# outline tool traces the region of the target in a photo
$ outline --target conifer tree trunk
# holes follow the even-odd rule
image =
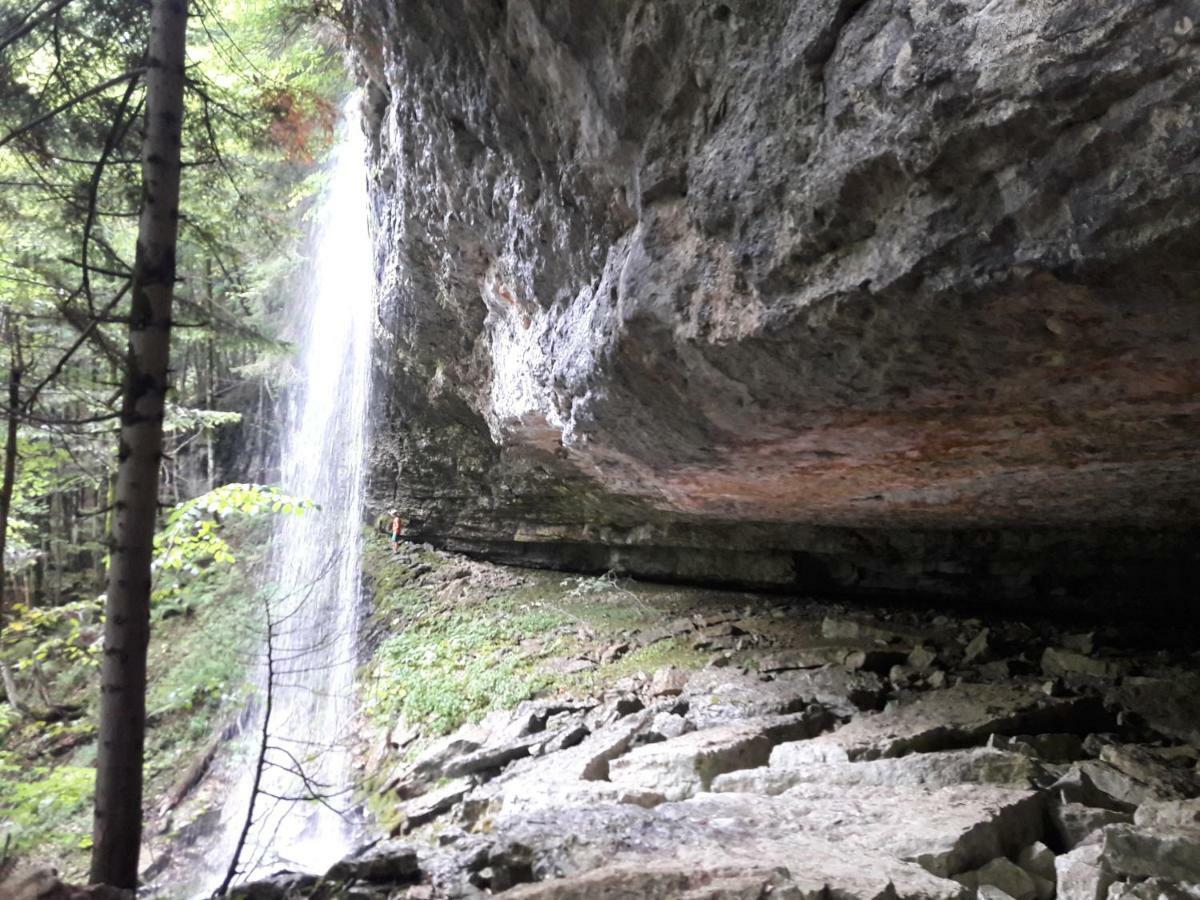
[[[14,489],[20,402],[20,389],[23,367],[20,357],[20,346],[14,332],[6,328],[6,337],[10,343],[11,361],[8,380],[6,430],[3,465],[3,475],[0,481],[0,638],[4,632],[7,607],[5,554],[7,549],[9,516]],[[15,707],[19,707],[19,699],[10,683],[12,679],[6,679],[5,687],[9,703]]]
[[[91,882],[135,890],[141,837],[146,674],[153,539],[157,510],[177,240],[187,7],[186,0],[153,0],[147,53],[145,134],[142,159],[143,197],[133,280],[128,357],[124,374],[113,533],[107,593],[91,871]]]

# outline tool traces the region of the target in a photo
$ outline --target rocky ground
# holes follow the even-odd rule
[[[1200,664],[1189,636],[1120,624],[1065,628],[1061,623],[968,619],[936,611],[847,608],[809,600],[651,587],[596,578],[556,597],[557,609],[593,608],[598,599],[638,613],[608,631],[582,624],[564,641],[564,629],[514,642],[510,653],[530,655],[557,680],[531,698],[432,741],[406,721],[390,732],[379,793],[390,833],[321,877],[283,874],[242,890],[245,897],[469,898],[500,894],[516,898],[736,898],[1103,900],[1200,897]],[[443,557],[441,566],[420,565],[416,583],[461,605],[547,576]],[[676,660],[644,671],[629,661]]]

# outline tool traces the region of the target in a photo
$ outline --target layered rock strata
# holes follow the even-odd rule
[[[371,136],[386,358],[374,485],[379,504],[400,503],[422,537],[507,560],[725,582],[867,591],[908,590],[992,600],[1184,592],[1200,522],[1200,271],[1194,262],[1200,241],[1200,4],[1195,0],[753,0],[568,0],[355,0],[352,30]]]

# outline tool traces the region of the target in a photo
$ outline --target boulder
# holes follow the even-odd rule
[[[830,640],[860,640],[889,643],[899,639],[898,635],[889,629],[870,623],[849,619],[843,619],[827,616],[821,622],[821,634],[823,638]]]
[[[1123,876],[1148,877],[1160,877],[1182,882],[1200,883],[1200,829],[1192,828],[1156,826],[1152,828],[1132,825],[1112,825],[1104,829],[1101,843],[1103,864],[1109,870]]]
[[[447,760],[441,767],[440,775],[453,779],[468,775],[502,768],[512,761],[528,755],[533,747],[544,744],[548,736],[540,732],[513,739],[507,742],[495,742],[458,757]]]
[[[397,884],[415,880],[419,873],[419,861],[416,849],[410,845],[394,841],[383,841],[333,865],[325,875],[325,880],[337,882],[363,881],[369,883]]]
[[[1048,813],[1050,833],[1057,845],[1069,851],[1085,843],[1103,827],[1115,824],[1127,824],[1132,822],[1132,814],[1070,802],[1049,804]]]
[[[981,661],[989,651],[989,638],[990,630],[987,628],[982,628],[966,645],[963,652],[962,662],[965,664],[970,664],[977,661]]]
[[[1041,667],[1044,674],[1049,677],[1081,676],[1101,680],[1114,680],[1124,674],[1125,666],[1121,661],[1100,659],[1080,653],[1058,648],[1048,647],[1043,653],[1041,660]]]
[[[1147,723],[1162,735],[1184,741],[1200,748],[1200,673],[1182,669],[1167,677],[1149,677],[1133,676],[1123,679],[1120,684],[1106,692],[1106,702],[1124,709]]]
[[[702,880],[725,871],[745,875],[774,871],[787,877],[766,896],[818,898],[831,896],[870,899],[887,896],[950,900],[961,897],[962,886],[939,875],[961,864],[980,865],[996,856],[996,846],[1026,839],[1040,819],[1036,799],[998,792],[908,790],[891,799],[874,790],[824,789],[816,784],[789,796],[767,798],[733,794],[702,794],[681,802],[667,802],[649,810],[612,807],[550,810],[536,817],[497,822],[511,840],[535,849],[534,873],[551,872],[582,878],[586,871],[629,863],[651,873],[661,865],[678,865]],[[586,898],[612,896],[682,898],[693,894],[662,892],[649,880],[624,882],[625,895],[575,887],[576,893],[542,894],[530,886],[512,896],[556,896]],[[721,893],[698,893],[695,897],[729,897]],[[760,891],[735,897],[763,897]]]
[[[1118,754],[1106,752],[1102,760],[1085,760],[1078,763],[1078,767],[1096,786],[1107,794],[1133,807],[1146,802],[1189,798],[1195,796],[1196,777],[1188,770],[1174,770],[1154,761],[1152,757],[1122,751]],[[1122,768],[1105,760],[1113,759],[1120,763]]]
[[[1200,896],[1200,886],[1182,884],[1160,878],[1151,878],[1143,881],[1123,882],[1116,882],[1109,886],[1106,900],[1197,900]]]
[[[692,621],[688,619],[680,618],[659,626],[639,632],[637,636],[637,642],[643,646],[647,646],[688,633],[695,627]]]
[[[704,728],[754,717],[789,714],[802,711],[814,703],[822,703],[822,698],[833,700],[840,710],[852,705],[851,696],[867,702],[873,684],[882,690],[876,677],[858,675],[860,680],[848,680],[840,682],[835,675],[815,672],[809,678],[805,672],[782,672],[767,682],[754,675],[722,668],[702,671],[693,675],[681,698],[687,703],[686,719],[696,728]]]
[[[1052,883],[1056,880],[1055,854],[1044,844],[1040,842],[1035,842],[1022,850],[1018,855],[1016,861],[1024,870],[1039,878]]]
[[[816,709],[807,713],[753,719],[684,734],[662,742],[642,746],[612,760],[609,767],[609,777],[614,785],[632,789],[651,790],[661,793],[669,800],[681,800],[708,789],[715,777],[725,772],[759,766],[767,761],[774,746],[782,741],[795,740],[814,735],[829,726],[829,715],[822,710]]]
[[[1136,805],[1114,796],[1097,785],[1092,776],[1096,767],[1086,768],[1079,764],[1070,768],[1050,786],[1050,790],[1058,802],[1082,804],[1086,806],[1112,810],[1125,813],[1132,813]]]
[[[463,777],[448,782],[406,803],[404,809],[405,817],[401,825],[406,831],[424,824],[451,809],[464,798],[473,787],[473,781],[469,778]]]
[[[683,716],[669,712],[660,712],[655,714],[645,733],[652,736],[654,741],[668,740],[679,736],[690,730],[690,724]]]
[[[918,864],[939,877],[980,867],[998,857],[1012,855],[1042,836],[1042,799],[1037,793],[983,785],[966,785],[933,790],[917,787],[896,787],[884,792],[872,786],[823,785],[809,782],[792,788],[776,799],[747,795],[745,802],[762,806],[759,815],[764,827],[771,827],[763,815],[777,815],[781,827],[793,827],[824,834],[869,850],[881,850],[894,857]],[[735,798],[742,795],[721,794],[707,796]]]
[[[960,888],[952,882],[936,878],[914,866],[846,851],[843,847],[806,836],[784,840],[747,841],[718,848],[706,845],[682,848],[674,857],[635,858],[627,851],[618,855],[625,860],[611,862],[593,869],[511,889],[504,896],[513,900],[594,900],[598,898],[624,898],[644,900],[750,900],[766,896],[810,900],[833,895],[841,900],[877,900],[881,897],[893,897],[899,900],[960,900]]]
[[[712,790],[720,792],[736,791],[778,794],[797,784],[812,782],[841,785],[872,785],[881,787],[912,786],[939,788],[962,784],[988,784],[1025,789],[1033,787],[1041,768],[1027,756],[982,748],[976,749],[915,754],[902,757],[856,762],[807,763],[796,765],[787,765],[788,755],[781,753],[772,759],[770,766],[733,772],[719,776],[713,781]]]
[[[938,658],[936,651],[922,644],[918,644],[910,653],[908,657],[908,665],[920,672],[925,672],[934,665]]]
[[[654,791],[624,789],[608,782],[610,762],[630,750],[637,736],[649,727],[656,713],[642,708],[590,733],[579,743],[571,747],[518,761],[494,779],[472,791],[464,800],[464,809],[472,819],[499,810],[530,813],[561,806],[625,802],[637,805],[654,805],[663,799]]]
[[[1200,798],[1190,800],[1166,801],[1153,801],[1145,803],[1138,807],[1133,818],[1134,824],[1140,826],[1157,826],[1195,828],[1200,828]]]
[[[764,672],[819,668],[827,666],[837,666],[853,671],[863,670],[885,674],[892,666],[906,661],[908,655],[898,650],[883,649],[871,646],[848,645],[826,645],[779,651],[763,659],[759,669]]]
[[[1022,868],[1005,858],[997,858],[977,869],[977,881],[980,886],[994,886],[1016,900],[1037,900],[1039,892],[1033,876]]]
[[[1095,632],[1080,632],[1078,633],[1071,633],[1062,635],[1061,640],[1062,646],[1068,650],[1089,656],[1095,648]]]
[[[878,709],[882,704],[884,689],[882,681],[876,673],[865,671],[851,671],[838,667],[823,668],[786,672],[776,675],[769,690],[774,693],[788,692],[808,703],[818,703],[828,708],[837,715],[849,718],[861,711]]]
[[[1137,794],[1137,800],[1132,796],[1123,798],[1135,803],[1192,798],[1200,794],[1200,780],[1188,765],[1192,760],[1186,757],[1172,759],[1169,754],[1162,753],[1159,748],[1132,744],[1108,744],[1100,749],[1100,761],[1108,765],[1144,786],[1143,790],[1127,789],[1128,794]]]
[[[559,727],[552,730],[548,729],[549,735],[543,735],[544,741],[530,750],[531,754],[542,755],[576,746],[584,740],[591,732],[581,721],[564,723]]]
[[[1115,880],[1115,876],[1104,869],[1101,863],[1102,848],[1098,842],[1081,846],[1057,857],[1055,863],[1057,890],[1057,900],[1105,900],[1109,885]]]
[[[645,708],[645,704],[641,697],[633,693],[624,693],[597,705],[584,716],[583,724],[592,731],[596,731],[624,717],[640,711]]]
[[[782,766],[795,766],[806,762],[860,760],[899,756],[914,752],[927,752],[982,743],[992,734],[1018,734],[1047,729],[1059,729],[1071,723],[1082,725],[1102,716],[1097,703],[1084,698],[1048,698],[1039,693],[1008,685],[961,685],[922,694],[891,707],[877,715],[862,715],[833,734],[797,745],[784,745],[776,750],[772,760]]]
[[[630,649],[630,644],[626,641],[618,641],[607,646],[602,652],[600,656],[600,663],[603,665],[611,664],[628,653]]]
[[[472,724],[462,727],[452,734],[438,740],[425,749],[413,762],[409,768],[409,781],[428,782],[440,777],[446,764],[453,760],[478,750],[490,738],[490,732],[481,725]]]
[[[676,696],[682,693],[686,687],[689,679],[689,674],[684,670],[674,667],[662,667],[655,672],[647,689],[648,693],[654,697]]]

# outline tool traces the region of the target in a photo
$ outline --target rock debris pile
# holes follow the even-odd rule
[[[1137,651],[1116,628],[1085,633],[903,612],[880,614],[765,605],[748,612],[705,612],[628,635],[631,645],[683,635],[712,652],[710,665],[694,672],[671,668],[624,678],[591,696],[531,699],[427,745],[399,768],[383,789],[402,813],[388,837],[339,864],[323,879],[288,876],[248,887],[250,897],[474,898],[497,894],[516,898],[799,898],[961,900],[1177,900],[1200,897],[1200,681],[1195,655]]]

